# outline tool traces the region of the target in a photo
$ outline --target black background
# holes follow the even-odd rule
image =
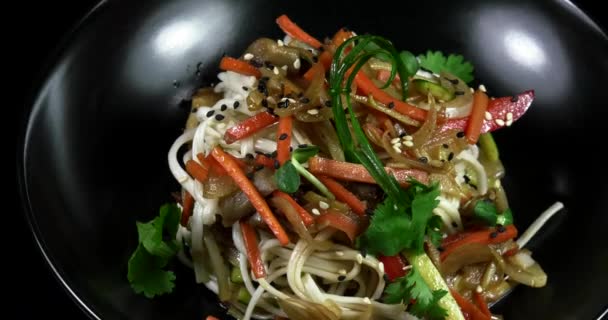
[[[17,101],[2,107],[20,110],[25,108],[24,104],[47,58],[58,45],[65,35],[98,1],[93,0],[21,2],[10,10],[4,10],[5,17],[18,14],[5,21],[12,21],[4,28],[9,37],[4,39],[2,47],[9,58],[4,60],[7,64],[4,69],[13,69],[14,74],[8,76],[9,87],[14,86],[9,92],[4,92],[5,97],[9,95]],[[9,201],[14,201],[16,208],[14,212],[5,212],[5,228],[11,225],[14,235],[3,245],[11,250],[2,253],[3,265],[11,268],[4,273],[4,277],[10,286],[3,286],[3,293],[9,297],[8,301],[9,310],[3,310],[3,314],[8,311],[8,318],[35,319],[61,317],[65,319],[87,319],[53,276],[43,259],[34,242],[19,204],[19,196],[15,193],[9,193]],[[604,10],[601,1],[579,0],[574,2],[606,31],[608,26],[608,11]],[[20,121],[8,121],[13,133],[18,133]],[[11,133],[9,143],[14,147],[17,137]],[[11,167],[15,158],[8,157]]]

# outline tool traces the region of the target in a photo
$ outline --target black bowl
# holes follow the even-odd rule
[[[558,199],[568,208],[545,226],[529,245],[549,276],[548,285],[541,289],[519,288],[493,308],[508,319],[590,319],[598,316],[607,306],[608,250],[602,229],[608,226],[604,200],[608,193],[607,175],[600,155],[608,96],[608,38],[588,17],[567,1],[484,0],[463,2],[449,1],[422,1],[406,5],[382,3],[360,6],[351,1],[246,1],[155,0],[149,1],[106,1],[94,9],[71,34],[52,61],[29,106],[29,118],[22,130],[18,169],[24,206],[37,242],[52,270],[86,312],[96,319],[198,319],[209,313],[222,313],[213,295],[194,283],[193,275],[183,267],[178,271],[177,290],[171,295],[151,300],[133,294],[126,280],[126,263],[136,243],[135,220],[149,220],[177,187],[167,168],[166,153],[183,126],[188,110],[187,100],[197,86],[215,81],[221,54],[238,55],[253,40],[260,36],[281,37],[273,19],[285,12],[314,36],[329,36],[340,27],[382,35],[393,40],[397,46],[418,53],[433,49],[464,54],[476,67],[475,73],[494,96],[510,95],[533,87],[538,95],[529,114],[510,128],[496,135],[508,173],[505,182],[518,225],[522,231],[540,212]]]

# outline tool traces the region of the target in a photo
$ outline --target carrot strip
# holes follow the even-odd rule
[[[208,176],[208,169],[205,168],[201,165],[195,161],[189,159],[186,163],[186,170],[190,176],[191,175],[194,178],[200,182],[204,182],[207,180]]]
[[[303,78],[309,81],[312,81],[317,74],[325,74],[325,69],[322,63],[323,62],[319,62],[315,64],[303,75]]]
[[[365,203],[360,200],[352,193],[341,184],[333,179],[325,176],[317,176],[318,179],[335,195],[336,199],[345,203],[356,213],[360,215],[364,215],[367,207]]]
[[[276,160],[272,158],[262,154],[257,154],[255,159],[255,163],[259,165],[262,165],[268,168],[274,168],[274,160]]]
[[[186,226],[190,216],[192,215],[194,204],[194,199],[191,194],[187,191],[184,191],[183,195],[182,206],[181,224],[182,226]]]
[[[314,157],[309,160],[309,171],[315,174],[328,176],[339,180],[359,182],[370,183],[376,183],[374,179],[363,165],[338,161],[330,159],[317,157]],[[428,174],[427,172],[415,169],[401,169],[386,167],[385,169],[388,174],[392,174],[402,186],[409,186],[408,180],[413,178],[424,183],[428,182]]]
[[[229,145],[234,142],[248,137],[273,124],[278,121],[278,117],[275,116],[267,112],[261,112],[249,118],[244,120],[236,125],[230,128],[225,132],[224,139]]]
[[[358,72],[355,78],[358,88],[361,91],[366,95],[371,95],[378,101],[390,107],[391,106],[396,111],[413,119],[421,121],[425,121],[427,112],[424,110],[397,99],[391,96],[377,87],[363,72]]]
[[[289,202],[291,206],[295,208],[305,225],[308,226],[312,225],[314,223],[314,219],[306,209],[305,209],[296,202],[292,197],[285,193],[278,190],[277,190],[273,192],[273,196],[279,197],[284,199]]]
[[[324,70],[329,70],[331,66],[332,60],[333,59],[332,54],[327,51],[324,51],[324,52],[320,54],[318,60],[324,68]]]
[[[491,318],[487,316],[482,312],[473,304],[467,300],[461,295],[457,291],[450,289],[452,295],[458,304],[462,312],[468,314],[471,320],[490,320]]]
[[[289,241],[288,235],[272,212],[267,203],[253,184],[246,176],[236,162],[223,151],[220,147],[216,146],[211,153],[215,159],[227,172],[248,198],[253,206],[255,208],[282,245],[287,245]]]
[[[285,163],[290,157],[290,151],[291,141],[293,122],[293,117],[291,116],[280,117],[279,121],[277,135],[277,159],[281,165]]]
[[[487,94],[482,91],[478,90],[473,94],[473,104],[471,113],[469,117],[468,123],[465,129],[465,135],[469,144],[475,144],[479,138],[484,120],[489,101]]]
[[[202,153],[198,153],[197,157],[200,163],[208,170],[210,174],[218,176],[223,176],[227,174],[227,173],[219,163],[215,160],[211,154],[209,154],[206,158]]]
[[[303,42],[317,49],[321,47],[322,43],[304,31],[292,21],[290,19],[287,15],[284,14],[276,19],[276,22],[283,31],[288,35],[293,38]]]
[[[266,271],[259,250],[256,232],[253,227],[246,222],[241,220],[240,222],[241,231],[243,236],[243,240],[247,255],[252,271],[256,278],[264,278],[266,275]]]
[[[491,228],[486,230],[465,232],[449,236],[442,241],[443,250],[440,256],[442,261],[450,254],[460,246],[473,243],[488,244],[492,244],[501,243],[513,238],[517,237],[518,231],[513,224],[505,227],[504,232],[498,232],[496,228]]]
[[[354,241],[356,237],[362,233],[367,227],[366,220],[359,216],[355,215],[351,213],[344,213],[330,208],[322,214],[317,218],[317,224],[322,227],[323,226],[329,226],[344,232],[351,241]]]
[[[219,320],[218,318],[210,315],[206,317],[206,320]]]
[[[347,40],[353,36],[353,33],[345,28],[340,28],[336,34],[332,37],[332,42],[335,46],[339,46]]]
[[[220,69],[227,71],[231,71],[250,76],[254,76],[257,78],[261,78],[261,72],[256,68],[250,64],[244,61],[239,60],[231,57],[223,57],[220,62]]]
[[[473,293],[474,300],[476,305],[477,305],[481,312],[489,318],[491,318],[492,315],[490,311],[486,301],[482,294],[474,290]]]

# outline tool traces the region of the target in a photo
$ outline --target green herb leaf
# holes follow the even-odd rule
[[[483,200],[478,200],[475,204],[473,211],[474,211],[474,216],[485,223],[490,226],[495,226],[497,219],[497,210],[494,204],[491,202]]]
[[[411,194],[412,202],[412,219],[413,223],[416,227],[415,231],[416,237],[413,249],[415,252],[419,252],[423,251],[424,237],[428,229],[429,220],[434,216],[433,211],[440,202],[436,199],[440,194],[439,185],[436,183],[429,187],[418,182],[413,182],[411,187],[407,191]]]
[[[513,224],[514,221],[511,209],[509,208],[507,208],[502,214],[498,215],[496,223],[505,226],[512,224]]]
[[[401,60],[405,66],[408,74],[410,76],[412,76],[416,74],[419,68],[419,63],[416,57],[413,53],[404,50],[400,52],[399,56]]]
[[[318,154],[319,150],[320,150],[318,146],[312,145],[310,145],[305,147],[295,149],[292,153],[292,159],[296,159],[295,160],[300,163],[303,163],[307,161],[312,157]]]
[[[413,300],[416,302],[407,310],[412,314],[420,318],[424,317],[430,319],[444,319],[447,315],[447,311],[440,307],[438,303],[441,298],[448,293],[444,290],[431,290],[422,277],[416,267],[413,267],[406,276],[396,279],[386,287],[384,301],[391,304],[402,303],[408,303]]]
[[[418,57],[420,61],[420,66],[439,74],[443,71],[449,72],[467,83],[468,83],[474,80],[473,73],[474,67],[470,62],[466,61],[462,55],[457,55],[451,54],[446,58],[444,54],[440,51],[434,51],[429,50],[425,55],[421,55]]]
[[[154,296],[172,292],[174,285],[175,275],[170,271],[162,270],[180,249],[180,245],[175,239],[181,214],[181,211],[176,204],[165,204],[160,209],[159,216],[146,223],[137,222],[139,245],[129,260],[127,277],[132,287],[136,293],[143,293],[146,297],[151,298]]]
[[[299,187],[301,182],[299,173],[293,165],[292,160],[288,160],[276,171],[274,176],[278,188],[282,191],[288,193],[293,193],[297,191]]]
[[[427,227],[427,231],[426,231],[430,241],[435,247],[439,247],[440,246],[443,239],[441,229],[443,222],[440,216],[434,215],[429,219],[429,221]]]

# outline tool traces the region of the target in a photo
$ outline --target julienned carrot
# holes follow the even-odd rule
[[[186,227],[190,216],[192,215],[194,204],[194,199],[191,194],[187,191],[184,190],[183,194],[182,205],[181,225]]]
[[[227,174],[227,173],[212,156],[211,154],[205,157],[202,153],[198,153],[197,157],[200,163],[207,169],[210,174],[218,176],[223,176]]]
[[[206,320],[219,320],[218,318],[210,315],[206,317]]]
[[[248,198],[253,206],[254,207],[282,245],[286,245],[290,242],[288,236],[279,222],[272,212],[265,200],[250,180],[246,176],[236,162],[223,151],[220,147],[216,146],[211,153],[215,159],[227,172]]]
[[[473,292],[473,296],[475,304],[476,304],[481,312],[488,317],[491,318],[492,315],[490,311],[486,301],[482,294],[474,290]]]
[[[256,279],[260,278],[264,278],[266,275],[266,271],[259,250],[256,232],[253,227],[246,222],[241,220],[240,225],[248,260],[253,273],[255,275]]]
[[[285,163],[290,157],[290,151],[291,141],[293,122],[293,116],[283,116],[285,117],[280,117],[278,126],[277,137],[277,159],[281,165]]]
[[[250,76],[254,76],[257,78],[261,78],[261,72],[256,68],[247,62],[243,61],[230,57],[223,57],[220,62],[220,69],[227,71],[231,71]]]
[[[341,28],[333,37],[332,39],[332,43],[337,47],[353,36],[353,32],[345,28]]]
[[[477,90],[473,96],[473,104],[472,109],[467,125],[465,129],[465,135],[469,144],[475,144],[479,138],[484,120],[489,101],[487,94],[481,90]]]
[[[283,31],[288,35],[293,38],[303,42],[317,49],[321,47],[322,43],[304,31],[299,27],[292,21],[290,19],[287,15],[284,14],[276,19],[276,22]]]
[[[292,197],[285,193],[278,190],[277,190],[273,192],[273,196],[279,197],[284,199],[288,202],[289,202],[291,206],[295,208],[305,225],[308,226],[312,225],[314,223],[314,219],[306,209],[305,209],[296,202]]]
[[[507,225],[502,232],[498,232],[498,228],[490,228],[485,230],[465,232],[449,236],[442,241],[442,245],[443,250],[440,256],[442,261],[450,254],[460,246],[473,243],[488,244],[494,244],[501,243],[513,238],[517,237],[518,231],[514,225]]]
[[[356,213],[360,215],[364,215],[367,207],[365,203],[360,200],[340,183],[328,177],[320,175],[316,177],[335,195],[336,199],[345,203]]]
[[[490,320],[492,317],[487,316],[478,308],[474,304],[470,302],[456,291],[451,289],[450,291],[460,308],[464,315],[465,313],[469,316],[464,318],[474,320]]]
[[[321,74],[325,74],[325,70],[326,70],[322,63],[323,62],[318,62],[314,64],[313,64],[311,68],[303,75],[303,78],[309,81],[312,81],[315,76],[320,73]]]
[[[364,166],[359,164],[356,164],[318,157],[314,157],[309,160],[309,171],[316,175],[322,175],[334,178],[338,180],[358,182],[369,183],[375,183],[375,181]],[[408,180],[413,178],[424,183],[428,182],[428,174],[427,172],[415,169],[401,169],[386,167],[385,169],[388,174],[392,174],[402,186],[409,186]]]
[[[416,107],[391,96],[387,93],[383,91],[374,84],[361,70],[355,77],[358,88],[361,91],[366,95],[371,95],[378,101],[384,104],[402,114],[410,117],[416,120],[425,121],[427,112],[424,110]]]
[[[241,139],[246,138],[271,125],[278,121],[278,117],[275,116],[267,112],[261,112],[249,118],[244,120],[236,125],[225,131],[224,140],[229,144]]]
[[[274,159],[265,155],[261,154],[257,154],[255,159],[255,163],[258,165],[262,165],[268,168],[274,168],[274,164],[275,164]]]
[[[207,180],[208,176],[208,169],[204,167],[200,164],[193,160],[188,160],[186,163],[186,170],[190,176],[191,175],[194,178],[200,182],[204,182]]]

